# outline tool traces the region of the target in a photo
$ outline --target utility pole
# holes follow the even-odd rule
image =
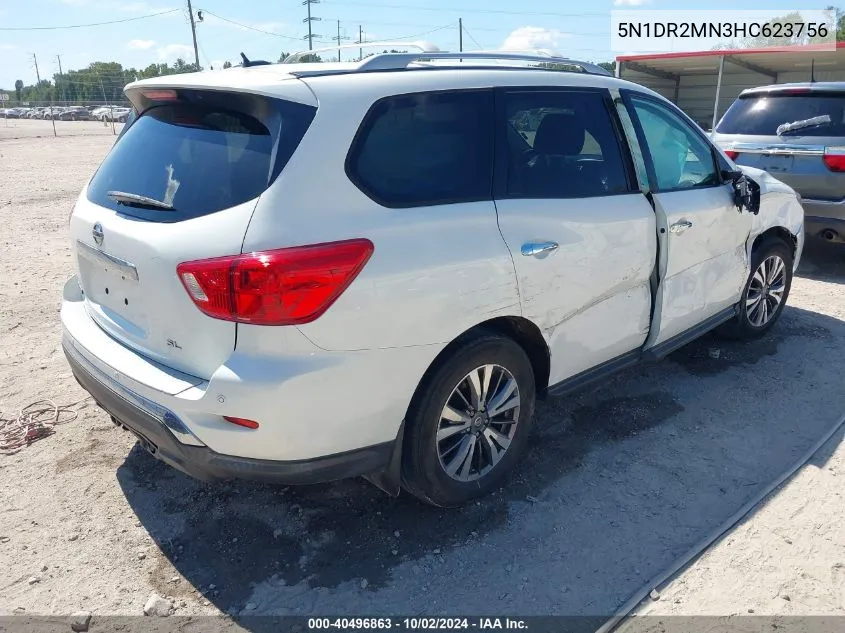
[[[38,83],[40,86],[41,78],[40,80],[40,75],[38,67],[36,54],[32,54],[33,57],[35,68]]]
[[[303,39],[308,39],[309,50],[313,50],[313,38],[315,37],[319,38],[321,35],[312,33],[312,28],[311,21],[319,21],[322,19],[318,17],[312,17],[311,12],[311,4],[316,4],[320,2],[320,0],[303,0],[302,5],[307,7],[307,17],[302,20],[308,24],[308,34]]]
[[[62,77],[63,75],[61,64],[60,54],[59,56],[57,53],[57,58],[59,70],[59,77]],[[62,97],[62,101],[65,101],[65,97],[64,90],[63,88],[61,93]],[[57,82],[58,84],[58,79]]]
[[[198,49],[196,33],[196,28],[191,2],[191,0],[187,0],[187,4],[189,15],[192,33],[193,45],[195,56],[196,71],[200,71],[200,62],[198,53]]]
[[[350,39],[346,36],[341,37],[341,33],[340,22],[341,21],[337,20],[337,36],[332,39],[337,41],[339,48],[341,45],[341,41]],[[341,58],[341,51],[338,47],[338,62],[342,61]]]
[[[463,35],[462,18],[459,18],[459,52],[463,52]]]
[[[359,36],[358,43],[361,44],[363,43],[363,39],[362,34],[363,33],[361,24],[360,26],[359,24]],[[363,57],[362,48],[359,48],[359,60],[363,60]]]

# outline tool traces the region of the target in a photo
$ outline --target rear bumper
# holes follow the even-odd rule
[[[845,219],[841,219],[825,217],[813,216],[808,216],[805,216],[805,229],[808,236],[817,237],[821,237],[824,232],[828,230],[832,230],[837,233],[840,239],[845,239]]]
[[[76,380],[112,418],[115,423],[130,431],[139,439],[142,446],[158,459],[194,478],[202,480],[241,479],[293,485],[321,483],[358,476],[382,469],[388,464],[393,450],[393,441],[343,453],[305,460],[283,461],[246,458],[217,453],[198,440],[174,412],[145,398],[110,379],[76,350],[72,339],[67,335],[63,341],[63,349]]]
[[[830,201],[802,198],[802,205],[804,209],[806,231],[808,236],[816,237],[826,229],[832,229],[845,236],[845,201]]]

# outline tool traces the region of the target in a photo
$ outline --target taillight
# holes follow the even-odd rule
[[[845,171],[845,147],[837,146],[831,146],[824,149],[823,161],[830,171],[839,172]]]
[[[736,160],[739,154],[739,152],[735,150],[724,150],[724,153],[732,160]]]
[[[177,265],[177,274],[194,302],[201,311],[213,318],[260,325],[291,325],[308,323],[318,318],[333,304],[359,273],[372,255],[375,246],[367,239],[354,239],[329,243],[294,247],[186,262]]]

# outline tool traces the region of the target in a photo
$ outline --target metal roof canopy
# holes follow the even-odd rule
[[[696,113],[707,114],[712,106],[712,129],[716,126],[720,112],[720,100],[729,99],[728,107],[743,89],[770,84],[809,81],[812,73],[817,81],[845,81],[845,42],[837,42],[835,50],[823,50],[823,46],[795,46],[749,49],[714,50],[643,55],[621,55],[616,57],[616,76],[643,84],[669,98],[696,120],[703,119]],[[704,94],[715,87],[715,96]],[[707,100],[706,111],[701,103]]]

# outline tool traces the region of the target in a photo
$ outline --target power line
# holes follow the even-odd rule
[[[525,16],[546,16],[576,18],[587,17],[606,17],[608,13],[583,13],[573,14],[550,12],[535,12],[515,11],[484,9],[453,9],[442,7],[434,7],[401,5],[361,2],[347,2],[343,1],[343,6],[360,6],[378,8],[388,8],[409,10],[432,11],[437,12],[452,11],[462,13],[491,14]]]
[[[463,28],[463,32],[469,37],[478,48],[479,50],[483,50],[484,47],[475,39],[465,26],[461,28]]]
[[[172,9],[156,13],[111,21],[93,23],[60,26],[38,27],[0,27],[0,31],[26,31],[49,30],[72,29],[107,25],[127,22],[155,17],[180,11],[180,9]]]
[[[435,28],[431,30],[415,34],[398,37],[384,38],[390,40],[399,40],[412,39],[426,35],[443,30],[449,28],[454,28],[454,23],[451,23]]]
[[[225,18],[205,9],[201,10],[204,15],[210,15],[220,20],[246,29],[265,34],[292,40],[300,41],[301,38],[293,37],[269,31],[231,20],[232,19]]]

